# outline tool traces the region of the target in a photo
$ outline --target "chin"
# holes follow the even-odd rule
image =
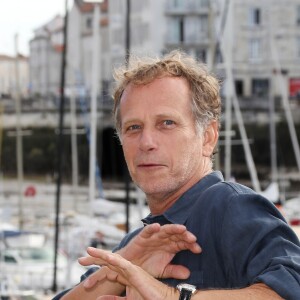
[[[159,181],[155,182],[152,182],[150,185],[149,182],[145,182],[137,184],[142,191],[147,195],[163,194],[167,194],[171,192],[175,189],[176,189],[175,185],[171,183],[171,184],[168,182],[164,182]]]

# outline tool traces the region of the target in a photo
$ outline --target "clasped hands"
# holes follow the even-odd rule
[[[117,252],[113,253],[100,249],[89,247],[87,250],[89,256],[79,258],[79,263],[85,266],[95,264],[104,266],[98,271],[88,277],[84,283],[84,287],[88,289],[96,285],[96,283],[105,280],[114,281],[126,287],[126,297],[106,296],[101,296],[97,299],[105,300],[128,299],[126,300],[165,299],[178,299],[175,289],[167,286],[154,278],[166,278],[185,279],[189,277],[190,271],[185,267],[181,265],[174,265],[170,263],[177,252],[184,250],[189,250],[194,253],[200,253],[201,249],[196,240],[196,237],[182,225],[173,224],[169,224],[162,226],[156,223],[147,226],[124,247]]]

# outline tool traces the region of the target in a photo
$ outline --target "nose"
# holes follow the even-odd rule
[[[154,131],[150,129],[146,129],[144,128],[140,135],[139,144],[139,148],[143,151],[151,151],[156,149],[157,148],[156,135]]]

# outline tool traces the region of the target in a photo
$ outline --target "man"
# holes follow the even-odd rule
[[[299,241],[272,203],[245,187],[235,183],[224,182],[222,174],[212,170],[212,157],[217,143],[221,103],[219,93],[219,84],[215,77],[209,74],[204,66],[180,52],[176,51],[160,59],[147,61],[137,60],[126,70],[121,70],[117,75],[118,85],[114,96],[115,102],[114,112],[117,130],[132,179],[145,193],[151,214],[143,220],[148,226],[142,230],[130,234],[122,241],[117,250],[118,256],[105,256],[102,250],[88,249],[89,256],[80,260],[82,264],[103,264],[109,266],[102,268],[68,294],[62,299],[80,299],[78,295],[87,299],[102,295],[120,295],[126,285],[127,299],[190,299],[248,299],[300,299],[300,248]],[[148,283],[139,290],[136,286],[137,282],[132,275],[133,269]],[[151,248],[151,242],[146,239],[148,234],[158,247]],[[183,282],[194,286],[179,286],[178,291],[172,288]],[[179,232],[174,229],[175,224],[184,225]],[[163,246],[172,241],[172,251]],[[175,274],[169,271],[176,265],[177,270]],[[166,292],[161,295],[155,293],[156,289]],[[201,245],[202,253],[197,247],[195,241]]]

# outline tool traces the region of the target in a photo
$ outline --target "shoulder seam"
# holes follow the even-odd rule
[[[240,185],[233,182],[227,182],[223,181],[222,183],[223,183],[229,186],[238,194],[253,194],[249,192],[252,191],[252,190],[246,187],[246,188],[242,186],[240,186]],[[244,188],[241,188],[242,187]]]

